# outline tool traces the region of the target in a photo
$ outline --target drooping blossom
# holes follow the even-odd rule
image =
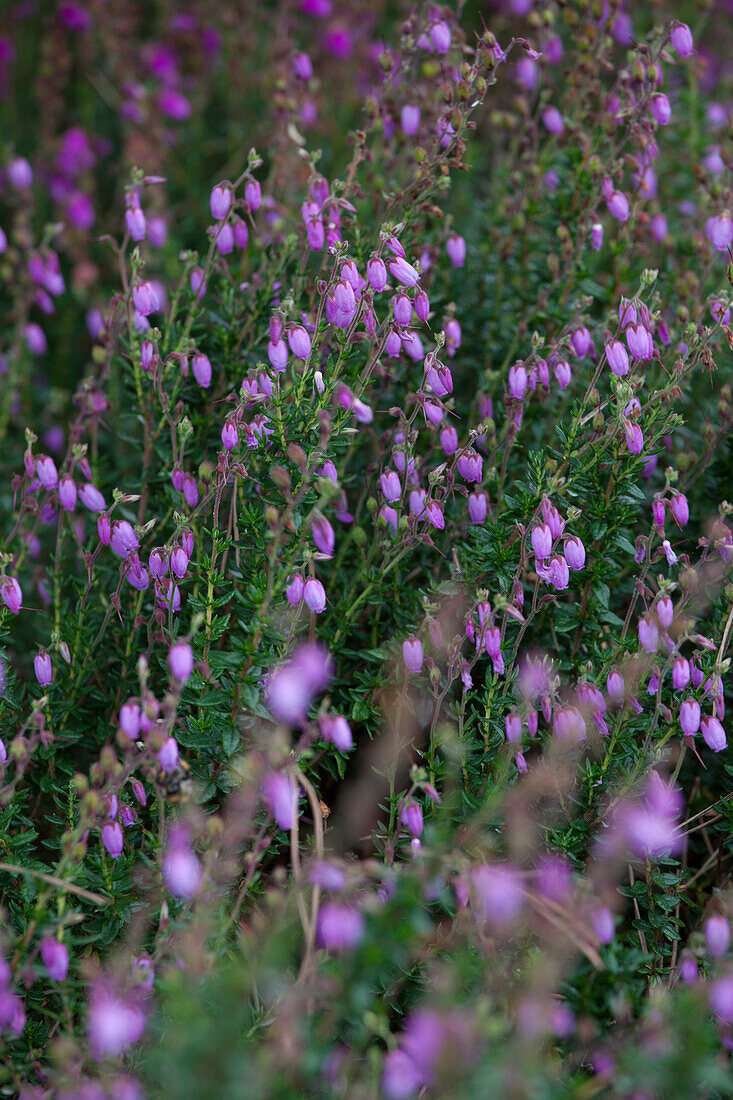
[[[336,902],[328,902],[320,907],[317,926],[317,943],[332,954],[341,954],[354,949],[363,937],[366,927],[364,917],[354,906]]]

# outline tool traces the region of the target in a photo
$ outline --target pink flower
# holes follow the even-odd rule
[[[195,480],[190,473],[186,473],[183,478],[182,492],[187,505],[191,508],[195,508],[198,502],[199,497],[198,492],[198,488]]]
[[[84,506],[89,510],[95,512],[99,512],[105,510],[106,504],[103,495],[95,486],[87,482],[79,489],[79,498]]]
[[[120,728],[125,735],[133,741],[138,736],[141,726],[141,714],[139,705],[132,701],[128,701],[120,707],[118,723]]]
[[[324,739],[332,744],[341,752],[349,751],[353,746],[353,735],[346,718],[341,715],[330,715],[324,714],[319,719],[321,733]]]
[[[640,454],[643,449],[644,441],[642,430],[638,424],[627,420],[624,425],[625,438],[627,447],[630,453],[636,455]]]
[[[675,521],[679,527],[685,527],[689,520],[689,506],[686,498],[682,493],[674,492],[669,502],[669,507]]]
[[[475,490],[468,496],[468,508],[469,518],[472,524],[476,525],[480,525],[484,523],[486,519],[488,511],[488,499],[485,492]]]
[[[421,641],[412,636],[405,640],[402,648],[404,664],[408,672],[415,674],[419,673],[423,664],[423,649]]]
[[[643,361],[648,361],[653,358],[654,350],[654,346],[652,336],[643,324],[632,324],[626,330],[625,336],[631,356],[636,359]]]
[[[265,777],[263,784],[263,795],[269,811],[276,821],[280,829],[288,831],[292,828],[297,816],[298,789],[294,780],[288,775],[282,772],[274,772]]]
[[[403,132],[406,136],[413,136],[419,131],[421,112],[419,106],[406,104],[401,109],[400,119]]]
[[[581,539],[577,536],[572,536],[566,539],[563,549],[563,553],[569,568],[576,572],[584,568],[586,557],[585,548]]]
[[[311,341],[307,331],[302,325],[294,325],[289,329],[287,338],[290,349],[294,356],[298,359],[306,360],[310,357],[312,349]]]
[[[509,931],[515,923],[523,906],[523,895],[520,877],[514,868],[507,864],[492,864],[478,866],[471,874],[471,903],[477,918],[494,926],[500,930]]]
[[[59,496],[59,501],[63,509],[67,511],[74,511],[77,499],[77,490],[76,485],[72,477],[68,475],[65,475],[60,479],[58,488]]]
[[[210,196],[210,208],[212,217],[216,220],[222,220],[226,218],[231,207],[232,201],[232,192],[230,188],[224,184],[219,184],[212,189]]]
[[[91,997],[87,1025],[92,1053],[96,1060],[100,1061],[106,1057],[116,1057],[141,1038],[145,1028],[145,1018],[142,1009],[137,1005],[124,1000],[110,989],[100,984],[94,988]]]
[[[231,420],[227,420],[222,428],[221,434],[222,444],[227,452],[233,450],[237,445],[239,441],[238,431],[235,424]]]
[[[318,549],[324,556],[329,558],[333,556],[335,545],[335,533],[331,524],[323,515],[317,515],[312,522],[312,531],[313,539]]]
[[[311,577],[305,582],[304,591],[304,598],[306,605],[313,613],[320,614],[325,610],[326,604],[326,594],[323,584],[316,578]]]
[[[593,910],[590,915],[592,927],[595,934],[601,944],[608,944],[612,942],[615,935],[615,929],[613,913],[607,907],[600,907]]]
[[[466,242],[464,238],[456,234],[451,234],[446,241],[446,250],[453,268],[461,268],[465,265],[466,251]]]
[[[139,540],[131,524],[125,520],[118,520],[111,526],[110,547],[115,554],[125,560],[131,553],[139,548]]]
[[[181,682],[186,682],[191,676],[193,669],[193,655],[191,647],[187,642],[180,642],[173,645],[169,651],[168,656],[168,663],[170,671],[174,678]]]
[[[526,369],[523,363],[519,362],[513,365],[509,371],[509,390],[511,397],[517,400],[522,400],[528,388],[528,377]]]
[[[258,180],[250,179],[245,184],[244,193],[246,202],[248,203],[251,210],[254,214],[259,209],[262,199],[261,186]]]
[[[51,659],[49,655],[44,651],[40,651],[34,659],[34,669],[37,680],[40,686],[48,686],[52,681],[53,673]]]
[[[639,620],[638,627],[638,635],[640,644],[643,650],[648,653],[655,653],[659,644],[659,633],[657,625],[652,619],[645,617]]]
[[[366,270],[367,280],[374,291],[379,292],[383,291],[387,283],[387,269],[382,259],[377,256],[372,256],[367,263]]]
[[[331,663],[327,650],[313,643],[296,650],[289,662],[282,665],[270,674],[265,684],[263,693],[266,705],[277,721],[290,725],[301,725],[305,720],[307,711],[314,696],[326,687],[331,677]]]
[[[531,534],[531,542],[534,554],[539,561],[543,561],[549,557],[551,553],[553,540],[552,533],[548,524],[544,523],[533,528]]]
[[[559,110],[553,106],[546,108],[542,115],[543,123],[548,132],[554,135],[558,135],[562,133],[564,128],[564,124],[562,116]]]
[[[40,950],[43,961],[50,979],[54,981],[64,981],[67,975],[69,967],[69,958],[68,951],[64,944],[51,937],[46,937],[41,941]]]
[[[630,212],[628,200],[625,194],[617,190],[611,190],[606,199],[608,210],[615,219],[621,222],[628,220]]]
[[[689,27],[684,23],[674,22],[670,35],[671,44],[680,58],[685,58],[691,55],[693,51],[693,39]]]
[[[146,233],[146,221],[145,216],[141,208],[139,206],[129,208],[125,214],[125,226],[132,241],[139,242],[145,239]]]
[[[605,345],[605,352],[608,364],[612,372],[619,377],[624,377],[629,372],[629,361],[626,349],[619,341],[613,340]]]
[[[418,837],[422,834],[423,828],[423,814],[420,805],[413,799],[408,799],[403,805],[400,812],[400,821],[408,830],[413,837]]]
[[[334,902],[328,902],[320,907],[317,929],[317,943],[331,953],[338,954],[353,950],[363,938],[365,927],[364,917],[358,910],[350,906]]]
[[[202,353],[198,352],[193,356],[192,365],[192,369],[195,380],[202,388],[209,388],[212,378],[212,370],[211,363],[208,357]]]
[[[730,927],[726,918],[722,916],[712,916],[705,922],[704,931],[709,953],[714,957],[722,957],[727,953],[730,943]]]
[[[680,707],[680,725],[685,736],[692,736],[696,734],[699,728],[701,715],[699,703],[694,699],[685,699]]]
[[[122,853],[124,842],[122,828],[119,822],[112,822],[104,825],[102,832],[102,842],[109,855],[114,859],[118,858]]]
[[[719,752],[727,747],[727,741],[724,729],[720,721],[715,716],[706,716],[702,718],[701,729],[703,738],[708,747],[714,752]]]
[[[162,862],[162,873],[164,884],[170,893],[181,899],[190,899],[199,892],[203,876],[202,865],[191,847],[188,831],[185,827],[177,826],[171,828],[165,853]]]
[[[671,118],[671,107],[668,99],[666,95],[662,93],[657,93],[651,97],[651,106],[652,116],[658,125],[667,125]]]
[[[419,282],[420,276],[414,267],[401,257],[397,257],[388,263],[390,272],[397,281],[406,286],[415,286]]]
[[[5,604],[13,614],[17,615],[21,607],[23,597],[20,585],[16,578],[4,576],[0,582],[0,596]]]
[[[153,285],[150,281],[143,281],[133,286],[132,293],[134,308],[141,316],[146,317],[160,309],[160,303],[158,295]]]
[[[39,455],[36,461],[36,474],[42,485],[49,490],[56,488],[58,481],[58,475],[56,466],[53,459],[46,455]]]

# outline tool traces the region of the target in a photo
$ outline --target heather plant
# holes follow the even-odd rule
[[[0,343],[2,460],[0,582],[0,1027],[2,1095],[43,1098],[420,1096],[719,1098],[733,1092],[733,990],[726,690],[733,617],[731,95],[725,6],[558,3],[337,5],[325,0],[166,11],[98,2],[14,7],[0,41]]]

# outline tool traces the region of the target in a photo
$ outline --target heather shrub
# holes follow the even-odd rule
[[[303,2],[169,11],[96,2],[13,7],[0,43],[0,372],[2,575],[0,579],[0,1016],[3,1095],[30,1098],[257,1097],[724,1097],[732,1092],[733,996],[726,688],[733,617],[731,96],[725,6],[520,3],[457,6]]]

